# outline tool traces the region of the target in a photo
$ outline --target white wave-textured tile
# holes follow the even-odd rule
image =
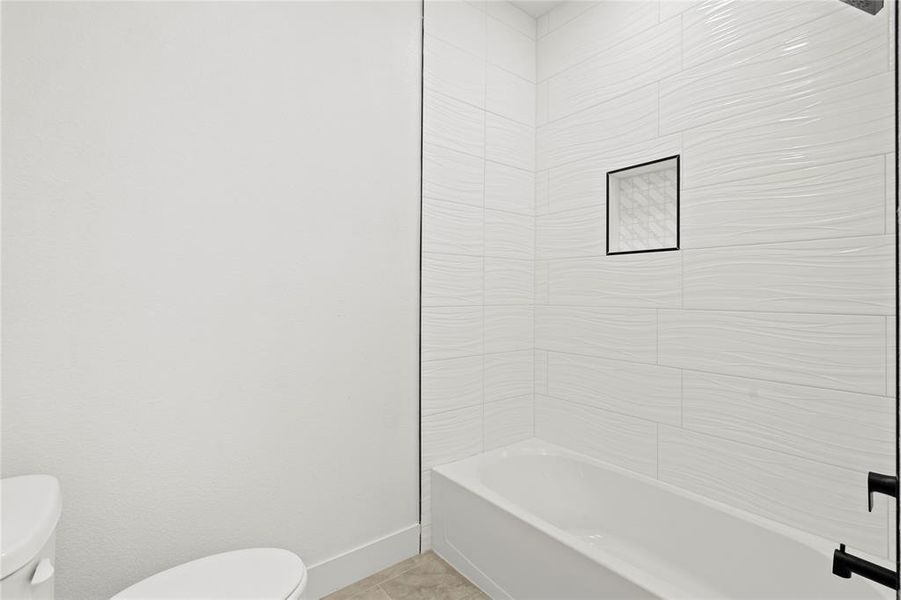
[[[683,376],[684,406],[684,428],[751,444],[861,472],[872,470],[886,472],[893,471],[894,435],[894,400],[886,397],[780,383],[686,370]]]
[[[702,249],[684,251],[684,307],[732,310],[862,314],[890,314],[894,312],[894,279],[891,272],[894,259],[894,236],[876,236]]]
[[[885,169],[881,155],[795,169],[742,180],[717,183],[703,187],[683,189],[681,196],[683,249],[814,239],[877,235],[884,227],[883,204],[894,210],[894,192],[886,193],[886,176],[895,166]],[[849,210],[848,200],[854,197],[854,210]]]
[[[682,371],[679,369],[646,364],[624,362],[594,357],[547,351],[546,364],[547,381],[545,394],[557,398],[561,398],[602,409],[661,423],[680,425],[682,417]]]
[[[442,7],[447,22],[425,32],[485,61],[485,102],[452,77],[443,90],[457,100],[470,93],[470,104],[437,103],[435,132],[445,148],[470,148],[466,160],[445,150],[428,154],[436,182],[423,181],[431,196],[480,209],[480,247],[458,232],[463,220],[449,213],[433,244],[483,258],[481,356],[482,417],[477,424],[484,449],[526,431],[525,405],[534,405],[534,435],[821,536],[839,539],[875,556],[887,556],[890,523],[884,502],[872,514],[859,511],[866,470],[891,470],[894,342],[892,244],[894,213],[891,10],[872,16],[837,1],[668,0],[657,2],[564,2],[532,23],[507,5],[472,4],[482,9],[480,26],[473,10]],[[616,256],[607,254],[607,172],[680,154],[680,251]],[[425,297],[467,302],[477,297],[470,278],[457,294],[449,292],[450,272]],[[475,388],[446,382],[441,402],[459,395],[465,403],[476,403]],[[533,40],[534,57],[507,55],[526,40]],[[459,168],[460,184],[448,178]]]
[[[536,306],[535,331],[536,347],[540,349],[610,358],[654,364],[657,358],[657,311],[653,309],[608,309],[549,305],[551,306]]]
[[[534,432],[533,417],[533,399],[530,393],[529,395],[490,402],[485,404],[484,411],[484,446],[486,450],[511,444],[532,437]]]
[[[657,476],[657,424],[646,420],[603,410],[573,402],[539,395],[535,401],[536,411],[535,433],[537,437],[569,448],[607,462],[650,476]]]
[[[660,426],[659,476],[661,480],[766,517],[835,539],[845,540],[849,545],[877,556],[886,556],[887,531],[884,509],[870,513],[860,509],[861,490],[866,490],[866,473],[846,469],[780,452],[668,426]]]
[[[426,143],[423,148],[423,197],[432,200],[441,200],[479,207],[483,207],[483,186],[486,175],[485,161],[481,157],[470,155],[432,144]]]
[[[484,357],[484,399],[486,403],[513,397],[523,397],[531,394],[533,389],[532,376],[534,365],[534,353],[532,349],[494,354],[489,354]]]
[[[878,395],[885,394],[885,361],[884,318],[879,316],[684,310],[661,310],[659,316],[659,364],[677,367]]]
[[[428,548],[431,523],[427,481],[430,467],[532,435],[534,257],[535,145],[536,88],[535,83],[536,20],[508,2],[474,3],[453,0],[425,2],[425,77],[423,193],[422,368],[423,523],[423,548]]]
[[[626,255],[612,261],[605,256],[581,258],[557,259],[548,261],[550,296],[555,304],[607,307],[680,308],[682,304],[682,271],[681,258],[678,253],[661,252],[644,255]]]
[[[533,301],[533,264],[531,260],[525,260],[501,258],[486,256],[484,260],[485,268],[484,279],[485,305],[531,305]]]

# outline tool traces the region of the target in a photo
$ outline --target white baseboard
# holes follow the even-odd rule
[[[318,599],[419,553],[420,524],[416,523],[334,557],[308,567],[308,585],[303,598]]]

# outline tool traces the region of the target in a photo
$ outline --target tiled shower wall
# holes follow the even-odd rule
[[[807,1],[565,3],[538,20],[535,293],[535,435],[883,558],[891,554],[889,505],[882,499],[872,514],[866,511],[866,472],[894,472],[893,359],[893,108],[890,3],[875,17],[835,0]],[[605,257],[605,172],[674,154],[682,154],[682,251]]]
[[[422,507],[423,548],[430,547],[429,468],[533,435],[533,300],[535,96],[536,20],[507,2],[471,3],[459,1],[428,1],[425,6],[422,291]]]

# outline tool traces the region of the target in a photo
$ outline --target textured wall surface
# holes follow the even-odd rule
[[[839,2],[704,1],[565,3],[538,20],[537,81],[535,347],[536,435],[884,558],[895,550],[890,508],[882,498],[873,513],[866,513],[866,472],[894,470],[893,361],[893,108],[890,6],[874,17]],[[682,156],[681,252],[605,257],[605,172],[675,154]]]
[[[533,435],[533,322],[535,54],[535,19],[507,2],[471,3],[460,1],[427,1],[425,19],[425,94],[422,307],[422,435],[423,547],[430,546],[429,468]]]
[[[2,468],[4,476],[35,472],[53,473],[62,480],[63,514],[58,537],[57,598],[103,598],[160,569],[210,553],[249,546],[282,546],[298,552],[310,565],[417,523],[417,354],[420,8],[414,3],[4,3],[3,10],[3,391]]]

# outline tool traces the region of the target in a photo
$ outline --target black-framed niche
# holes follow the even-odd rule
[[[629,254],[678,250],[680,246],[680,155],[675,155],[607,172],[606,235],[606,255]]]

